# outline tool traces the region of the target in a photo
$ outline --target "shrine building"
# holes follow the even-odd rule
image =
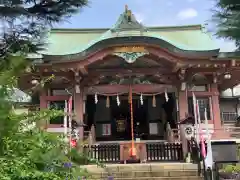
[[[194,92],[199,104],[200,120],[205,120],[204,112],[206,108],[208,122],[216,130],[222,128],[219,98],[220,92],[239,84],[240,59],[237,52],[222,53],[214,43],[213,39],[201,25],[178,26],[172,27],[148,27],[138,22],[132,12],[127,7],[111,28],[87,29],[53,29],[49,32],[49,36],[41,58],[36,58],[34,71],[25,73],[19,80],[19,86],[24,90],[31,88],[36,81],[44,80],[54,74],[54,78],[46,82],[45,86],[39,91],[40,109],[44,109],[53,107],[63,109],[65,100],[69,100],[69,95],[73,96],[74,121],[78,124],[80,141],[85,138],[87,132],[93,132],[95,142],[115,142],[131,140],[131,110],[133,117],[134,135],[144,141],[168,141],[167,129],[178,131],[179,123],[183,121],[188,117],[193,116],[193,102],[192,97]],[[50,132],[62,132],[63,126],[63,117],[45,120],[44,127]],[[132,90],[132,110],[129,106],[129,90]],[[218,138],[217,132],[213,137]]]

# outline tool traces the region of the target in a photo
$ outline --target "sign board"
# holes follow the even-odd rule
[[[135,52],[147,52],[145,48],[146,47],[140,46],[125,46],[123,47],[116,47],[114,50],[114,52],[119,53],[123,53],[128,52],[126,53]]]
[[[158,133],[158,123],[149,123],[149,131],[151,135],[157,135]]]
[[[217,142],[212,142],[212,146],[213,160],[215,162],[225,163],[234,162],[238,162],[237,149],[237,145],[235,141],[219,141]]]
[[[105,136],[110,136],[111,134],[111,124],[102,124],[102,135]]]
[[[189,140],[191,139],[191,137],[197,138],[197,135],[196,126],[189,124],[181,124],[183,131],[184,136]],[[210,140],[211,138],[211,137],[214,132],[213,124],[209,124],[207,128],[205,124],[201,124],[200,127],[201,131],[200,131],[201,133],[200,132],[198,136],[199,138],[201,134],[202,135],[204,139],[207,139],[208,137],[207,133],[207,129],[208,129],[210,136]]]

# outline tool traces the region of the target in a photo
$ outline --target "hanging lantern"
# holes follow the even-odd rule
[[[98,102],[98,96],[96,92],[95,94],[95,98],[94,96],[95,102],[96,105]]]
[[[140,99],[140,104],[143,105],[143,96],[141,92]]]
[[[227,71],[224,75],[224,79],[228,79],[227,80],[231,79],[231,74],[228,72]]]
[[[106,107],[109,108],[110,106],[110,101],[109,96],[107,96],[106,103]]]
[[[118,94],[116,98],[117,104],[119,107],[120,105],[120,100]]]
[[[169,98],[166,90],[165,93],[165,98],[166,102],[168,102]]]
[[[156,107],[156,99],[155,95],[153,95],[152,102],[152,107]]]

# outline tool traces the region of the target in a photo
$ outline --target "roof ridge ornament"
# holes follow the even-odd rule
[[[146,27],[145,27],[139,22],[137,20],[132,12],[128,7],[128,5],[125,5],[125,11],[119,16],[118,20],[115,24],[111,30],[113,32],[122,31],[137,30],[142,32],[147,30]]]
[[[131,10],[128,9],[128,5],[125,5],[125,15],[127,18],[128,22],[131,22],[132,18],[131,20],[132,13]]]

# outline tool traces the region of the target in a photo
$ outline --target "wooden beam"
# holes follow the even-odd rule
[[[178,62],[176,63],[175,64],[172,69],[172,72],[176,72],[180,70],[179,69],[186,67],[187,65],[183,63]]]
[[[192,68],[188,68],[187,71],[188,74],[194,74],[199,73],[208,74],[212,74],[218,72],[224,68],[220,67],[222,68],[217,67],[219,68],[213,67],[202,67],[198,68],[190,67]]]
[[[225,80],[220,86],[219,84],[219,90],[222,91],[226,90],[226,89],[235,87],[236,85],[240,84],[240,79],[236,79],[232,80],[227,80],[229,81]]]
[[[79,70],[83,76],[86,76],[88,73],[88,71],[85,66],[81,66],[79,69]]]
[[[161,48],[157,48],[149,46],[147,47],[146,48],[146,49],[149,53],[154,55],[160,58],[163,58],[172,63],[174,63],[178,62],[179,59],[174,55],[171,53]]]
[[[147,75],[151,75],[159,73],[160,74],[171,74],[171,70],[162,67],[138,68],[132,68],[128,67],[130,68],[116,68],[98,69],[90,69],[88,70],[89,74],[94,75],[114,75],[119,74],[127,76],[128,75],[142,74]]]
[[[69,95],[58,95],[54,96],[46,96],[44,97],[46,101],[59,101],[68,100],[69,99]]]
[[[119,94],[119,95],[123,94],[127,94],[129,91],[129,85],[96,85],[98,86],[93,86],[86,88],[87,92],[87,94],[94,94],[96,93],[101,95],[102,94],[106,95],[109,94]],[[160,94],[166,92],[164,91],[170,92],[174,92],[175,89],[174,86],[170,85],[160,84],[134,84],[133,86],[132,84],[133,93],[138,93],[136,94],[145,93],[158,93]]]
[[[47,83],[45,87],[47,88],[56,89],[70,89],[74,87],[74,84],[68,83],[58,84],[52,83],[48,83],[48,85]]]

